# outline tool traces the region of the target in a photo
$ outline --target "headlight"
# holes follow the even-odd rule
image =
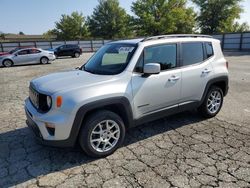
[[[50,109],[52,104],[52,98],[49,96],[46,97],[48,109]]]

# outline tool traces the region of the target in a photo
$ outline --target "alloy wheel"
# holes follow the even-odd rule
[[[209,97],[208,96],[207,105],[207,110],[212,114],[216,113],[220,108],[222,101],[222,96],[220,92],[218,91],[212,91]]]
[[[110,150],[115,147],[115,146],[118,142],[120,137],[120,130],[119,126],[115,121],[111,120],[103,120],[95,126],[91,133],[90,138],[90,142],[93,149],[99,152],[106,152]]]

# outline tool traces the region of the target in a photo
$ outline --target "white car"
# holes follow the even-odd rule
[[[53,52],[48,51],[40,49],[34,48],[24,48],[26,49],[21,49],[13,53],[0,56],[0,65],[2,65],[6,67],[10,67],[14,65],[29,64],[33,64],[37,63],[46,64],[56,59],[56,58]]]
[[[78,139],[83,150],[91,156],[100,157],[106,156],[114,152],[123,142],[126,130],[134,126],[172,114],[191,109],[198,108],[202,115],[208,118],[214,117],[220,110],[228,90],[228,65],[221,50],[220,41],[207,36],[199,35],[165,35],[146,38],[112,42],[105,45],[96,52],[87,63],[77,70],[55,73],[32,80],[30,84],[30,94],[25,103],[25,108],[28,126],[34,131],[37,137],[42,143],[57,146],[73,146]]]

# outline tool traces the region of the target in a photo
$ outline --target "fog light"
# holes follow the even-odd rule
[[[53,123],[45,122],[45,126],[51,128],[55,128],[55,125]]]
[[[51,136],[54,136],[55,134],[55,125],[52,123],[45,122],[45,126],[48,132]]]

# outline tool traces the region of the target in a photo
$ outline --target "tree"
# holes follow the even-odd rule
[[[26,35],[21,31],[20,30],[19,35]]]
[[[133,2],[131,7],[136,16],[134,19],[135,26],[137,27],[137,31],[139,35],[155,35],[173,33],[192,33],[195,25],[195,14],[192,8],[187,8],[186,3],[187,5],[187,0],[138,0]]]
[[[88,32],[87,27],[85,23],[85,19],[82,13],[74,12],[70,15],[65,15],[64,13],[61,17],[60,21],[55,23],[56,26],[54,30],[58,37],[58,39],[68,40],[73,39],[79,39],[88,36]]]
[[[5,38],[5,34],[4,33],[0,31],[0,39],[4,40]]]
[[[43,33],[43,37],[48,40],[54,39],[57,38],[58,34],[57,30],[55,29],[51,29],[53,30],[48,30],[47,32]]]
[[[250,31],[250,27],[249,27],[248,23],[245,22],[241,24],[239,22],[235,22],[233,26],[231,31],[229,32],[243,32]]]
[[[89,17],[88,18],[88,25],[92,36],[94,37],[109,38],[107,39],[116,38],[128,37],[131,33],[130,26],[129,28],[129,23],[130,19],[128,14],[126,13],[124,9],[119,6],[119,4],[118,0],[99,0],[99,5],[94,9],[93,14]]]
[[[239,4],[242,0],[192,0],[199,8],[200,9],[200,13],[197,19],[198,22],[202,33],[209,34],[211,34],[223,32],[231,32],[234,26],[235,22],[236,19],[240,18],[240,13],[243,11]]]

